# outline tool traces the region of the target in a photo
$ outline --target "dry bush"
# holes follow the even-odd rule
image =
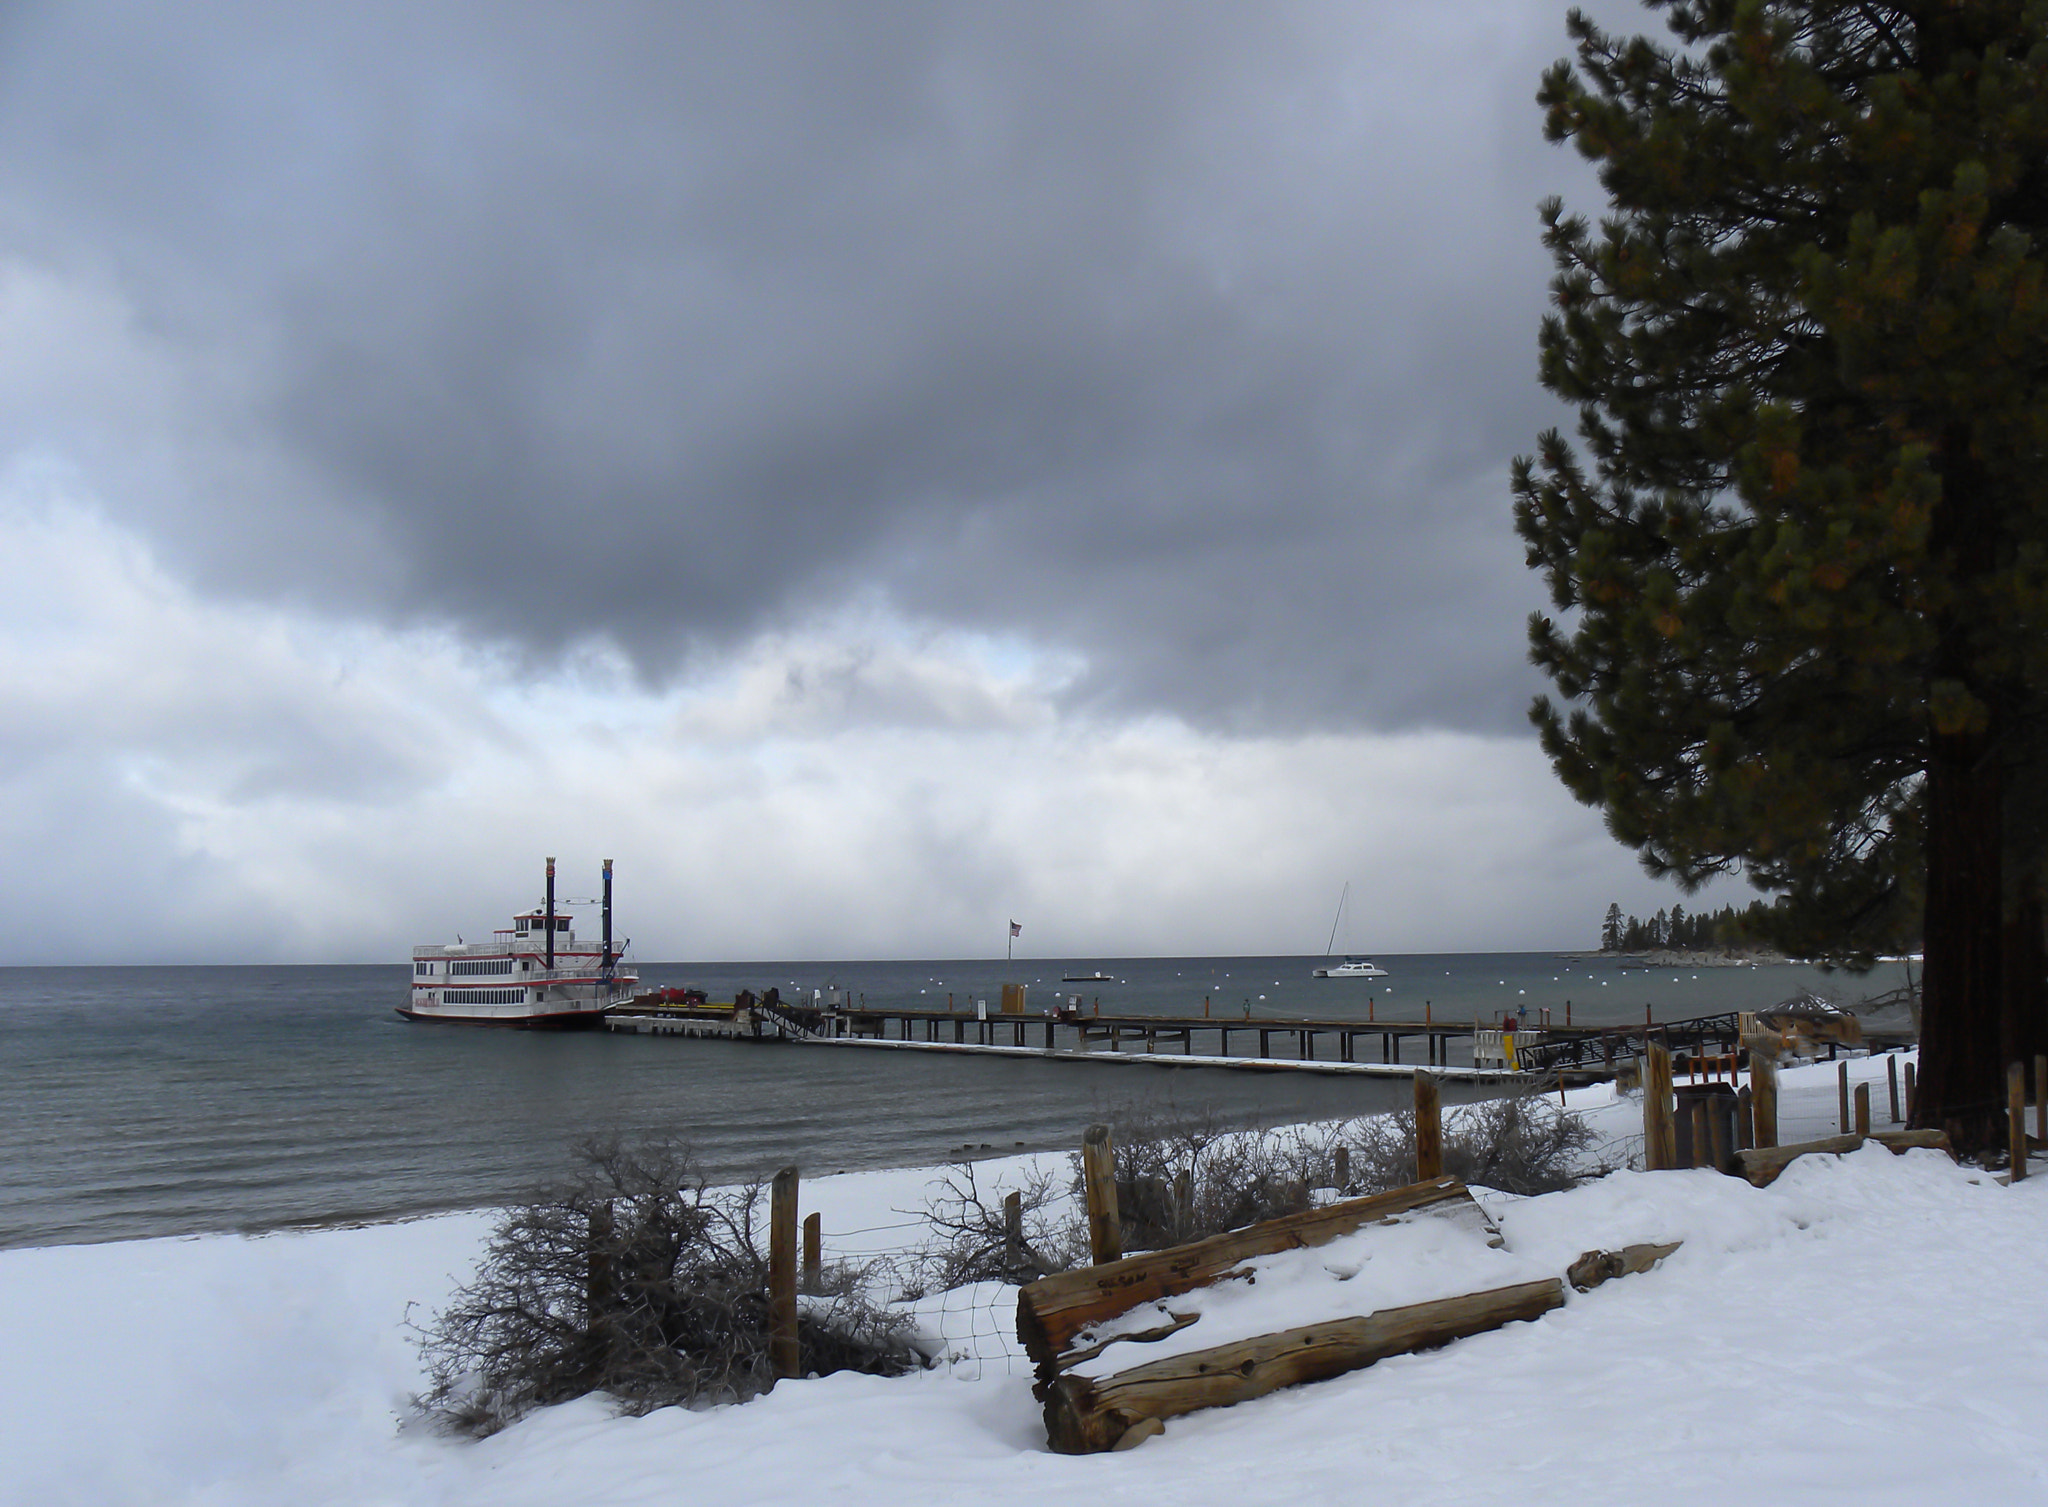
[[[571,1183],[504,1212],[474,1276],[415,1336],[429,1386],[414,1402],[448,1431],[484,1437],[533,1409],[596,1391],[610,1394],[623,1412],[642,1413],[673,1403],[743,1401],[772,1386],[761,1186],[713,1189],[693,1166],[687,1146],[664,1142],[628,1147],[614,1139],[578,1145],[579,1174]],[[902,1323],[865,1302],[857,1272],[839,1268],[804,1305],[799,1327],[801,1365],[807,1373],[846,1369],[896,1375],[921,1363],[905,1342]]]
[[[1086,1252],[1085,1233],[1070,1221],[1055,1217],[1061,1198],[1051,1171],[1032,1167],[1016,1178],[984,1188],[975,1163],[962,1160],[948,1165],[926,1207],[926,1217],[934,1229],[935,1241],[925,1265],[928,1284],[945,1290],[990,1280],[1021,1285],[1077,1264]],[[1011,1192],[1019,1197],[1019,1229],[1013,1235],[1003,1206]]]
[[[1446,1110],[1442,1146],[1444,1173],[1468,1184],[1528,1195],[1559,1191],[1615,1168],[1589,1155],[1598,1138],[1584,1121],[1553,1104],[1542,1094],[1526,1091]],[[1415,1123],[1413,1111],[1352,1121],[1339,1129],[1339,1140],[1350,1149],[1350,1192],[1365,1194],[1401,1187],[1415,1181]]]
[[[1226,1124],[1212,1108],[1193,1111],[1129,1105],[1113,1109],[1105,1118],[1110,1127],[1123,1246],[1128,1251],[1160,1249],[1306,1209],[1312,1204],[1311,1187],[1318,1181],[1308,1140],[1268,1135],[1250,1123]],[[1079,1156],[1073,1158],[1073,1188],[1083,1188]],[[1080,1240],[1085,1251],[1085,1215]]]

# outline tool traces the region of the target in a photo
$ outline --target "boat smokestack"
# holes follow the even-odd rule
[[[545,926],[546,930],[545,959],[546,968],[552,973],[555,965],[555,922],[556,906],[555,883],[555,857],[549,856],[546,861],[545,906]]]
[[[608,973],[614,963],[612,917],[613,861],[608,858],[603,860],[602,909],[602,969]]]

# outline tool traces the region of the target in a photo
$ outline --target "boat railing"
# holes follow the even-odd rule
[[[595,955],[572,966],[559,966],[551,970],[536,966],[527,970],[513,969],[507,972],[484,974],[454,974],[443,972],[427,975],[415,973],[413,982],[417,985],[441,988],[501,987],[544,984],[606,977],[607,973],[624,989],[637,982],[637,972],[632,964],[615,958],[610,970],[601,969]],[[447,954],[450,959],[460,960],[462,954]]]

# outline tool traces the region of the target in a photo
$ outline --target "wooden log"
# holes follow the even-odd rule
[[[1776,1148],[1779,1144],[1777,1067],[1774,1060],[1768,1059],[1761,1052],[1751,1051],[1751,1082],[1754,1128],[1754,1148],[1761,1150]]]
[[[1423,1183],[1442,1176],[1442,1130],[1440,1085],[1434,1076],[1424,1071],[1414,1074],[1413,1086],[1416,1153],[1416,1182]]]
[[[1117,1261],[1121,1256],[1121,1229],[1114,1177],[1114,1160],[1109,1127],[1103,1123],[1088,1128],[1083,1137],[1082,1158],[1084,1185],[1092,1258],[1096,1265]]]
[[[1744,1085],[1737,1091],[1736,1137],[1735,1151],[1752,1149],[1755,1145],[1754,1093],[1751,1085]]]
[[[2026,1092],[2026,1069],[2022,1062],[2014,1062],[2008,1066],[2007,1083],[2010,1180],[2016,1183],[2027,1176],[2028,1147],[2025,1126]]]
[[[1790,1162],[1805,1154],[1841,1154],[1856,1150],[1866,1138],[1852,1134],[1792,1145],[1757,1149],[1739,1153],[1736,1159],[1738,1173],[1755,1186],[1762,1187],[1774,1182]],[[1917,1147],[1943,1150],[1954,1156],[1946,1132],[1939,1130],[1901,1130],[1877,1132],[1867,1138],[1887,1147],[1896,1154]]]
[[[1577,1291],[1586,1292],[1612,1279],[1646,1271],[1681,1247],[1682,1241],[1665,1244],[1634,1244],[1617,1251],[1592,1250],[1584,1253],[1567,1268],[1566,1278]]]
[[[821,1213],[813,1212],[804,1219],[802,1227],[802,1268],[803,1282],[806,1289],[815,1292],[821,1280],[822,1262],[822,1246]]]
[[[1127,1451],[1164,1432],[1164,1424],[1157,1417],[1146,1417],[1138,1420],[1122,1433],[1111,1448],[1116,1452]]]
[[[1063,1373],[1046,1388],[1043,1398],[1049,1444],[1056,1453],[1083,1454],[1108,1450],[1144,1419],[1159,1420],[1261,1397],[1281,1388],[1343,1374],[1389,1356],[1436,1348],[1464,1337],[1540,1316],[1564,1304],[1563,1282],[1550,1278],[1312,1325],[1155,1361],[1098,1380]]]
[[[1645,1050],[1643,1080],[1645,1140],[1645,1165],[1647,1170],[1671,1170],[1677,1166],[1676,1127],[1671,1054],[1661,1043],[1648,1043]]]
[[[1343,1201],[1162,1251],[1137,1254],[1111,1263],[1050,1275],[1020,1289],[1018,1300],[1018,1336],[1043,1375],[1056,1366],[1078,1333],[1140,1305],[1183,1294],[1231,1275],[1247,1260],[1287,1250],[1320,1246],[1365,1226],[1419,1216],[1472,1219],[1498,1244],[1498,1232],[1461,1182],[1442,1178],[1373,1196]]]
[[[797,1281],[797,1216],[798,1170],[792,1165],[775,1173],[771,1186],[769,1274],[770,1358],[774,1376],[779,1379],[799,1376]]]
[[[1868,1137],[1871,1133],[1871,1105],[1870,1084],[1860,1083],[1855,1086],[1853,1107],[1854,1119],[1854,1133],[1859,1137]]]

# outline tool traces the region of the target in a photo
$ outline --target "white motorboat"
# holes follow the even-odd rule
[[[409,1002],[396,1012],[406,1019],[532,1029],[572,1029],[598,1026],[610,1005],[630,996],[638,977],[625,962],[625,945],[614,946],[612,931],[612,860],[604,860],[600,937],[594,941],[577,939],[571,916],[556,902],[554,858],[547,859],[545,900],[541,906],[514,916],[512,926],[494,932],[489,942],[415,946]]]
[[[1318,978],[1373,978],[1389,976],[1386,970],[1379,967],[1369,958],[1347,957],[1344,962],[1315,968],[1311,976]]]

